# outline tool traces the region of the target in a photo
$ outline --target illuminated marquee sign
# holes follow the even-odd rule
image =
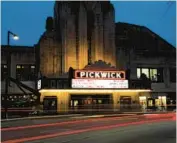
[[[112,79],[117,80],[115,79],[120,80],[124,80],[125,78],[125,72],[123,71],[92,71],[80,70],[76,70],[75,73],[75,78],[78,79]]]
[[[112,89],[116,88],[119,89],[123,89],[128,88],[128,80],[105,80],[89,79],[72,79],[72,88],[105,88]]]

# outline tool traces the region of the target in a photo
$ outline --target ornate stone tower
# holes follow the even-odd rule
[[[61,73],[61,67],[60,69],[61,61],[61,56],[60,49],[61,45],[60,44],[56,39],[56,33],[53,28],[53,19],[52,17],[48,17],[46,21],[46,30],[41,37],[38,43],[37,49],[38,48],[40,49],[36,51],[40,52],[39,53],[38,61],[37,62],[39,65],[39,71],[45,76],[54,78],[59,76]]]
[[[49,76],[54,75],[52,76],[58,75],[57,76],[68,71],[69,67],[73,67],[75,69],[83,69],[86,65],[94,63],[96,61],[101,60],[111,64],[112,66],[116,66],[115,37],[115,26],[114,9],[112,5],[109,1],[88,1],[90,2],[83,1],[79,1],[75,2],[71,1],[56,1],[54,7],[54,17],[53,21],[54,25],[53,29],[46,32],[42,36],[39,43],[40,47],[40,57],[41,55],[40,64],[40,69],[43,75]],[[55,61],[55,65],[54,63],[52,67],[52,61]],[[55,51],[53,54],[49,51]]]

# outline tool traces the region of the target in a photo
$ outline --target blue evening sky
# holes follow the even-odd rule
[[[3,1],[1,4],[1,10],[2,14],[1,21],[1,40],[2,44],[7,44],[7,31],[9,30],[19,35],[20,39],[17,41],[10,40],[12,45],[17,45],[32,46],[37,43],[40,37],[45,29],[45,23],[47,16],[53,16],[53,11],[54,1],[37,2],[39,1],[23,1],[15,2]],[[157,2],[153,1],[144,2],[140,1],[135,2],[131,1],[132,2],[124,1],[111,1],[114,5],[115,9],[116,22],[125,22],[145,26],[152,30],[170,43],[176,47],[176,2],[158,1]]]

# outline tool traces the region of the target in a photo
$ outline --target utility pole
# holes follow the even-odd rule
[[[8,93],[9,87],[8,89],[9,85],[9,81],[10,71],[9,73],[10,69],[10,65],[9,67],[10,63],[10,60],[12,60],[8,58],[10,58],[9,54],[10,55],[9,51],[10,53],[10,44],[9,46],[10,39],[9,32],[8,30],[7,39],[7,50],[6,55],[7,53],[6,57],[7,71],[5,82],[5,96],[4,100],[5,104],[5,116],[6,120],[8,117],[8,99],[7,101],[8,97]]]
[[[18,36],[10,31],[8,31],[7,36],[7,54],[6,59],[7,69],[7,73],[5,81],[5,96],[4,100],[5,104],[5,117],[7,120],[8,116],[8,99],[7,101],[8,97],[8,95],[9,87],[8,89],[10,82],[9,83],[9,78],[11,75],[11,58],[10,43],[10,35],[12,35],[14,39],[14,40],[18,40],[19,38]]]

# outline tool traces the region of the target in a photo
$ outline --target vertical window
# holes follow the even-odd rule
[[[17,65],[16,68],[16,79],[21,80],[21,65]]]
[[[23,82],[24,81],[28,81],[29,80],[30,70],[29,65],[22,65],[22,72],[23,70],[22,77]]]
[[[144,73],[147,77],[148,79],[149,77],[149,69],[147,68],[142,68],[142,73]]]
[[[31,81],[35,80],[35,67],[36,66],[32,65],[30,67],[29,80]]]
[[[157,82],[163,82],[163,68],[158,68],[157,71]]]
[[[141,74],[141,69],[139,68],[137,68],[137,78],[140,78]]]
[[[34,80],[35,76],[35,66],[34,65],[30,65],[27,64],[23,65],[16,65],[16,78],[21,81],[30,81]]]
[[[171,68],[169,69],[170,71],[170,82],[176,82],[176,68]]]
[[[6,77],[7,73],[7,65],[6,64],[2,64],[1,67],[1,81],[4,81]]]
[[[51,86],[49,87],[53,88],[56,88],[56,81],[55,80],[51,80],[50,82]]]
[[[157,69],[150,69],[150,77],[151,81],[157,81]]]
[[[61,80],[57,80],[57,88],[61,89],[62,88],[62,84]]]

